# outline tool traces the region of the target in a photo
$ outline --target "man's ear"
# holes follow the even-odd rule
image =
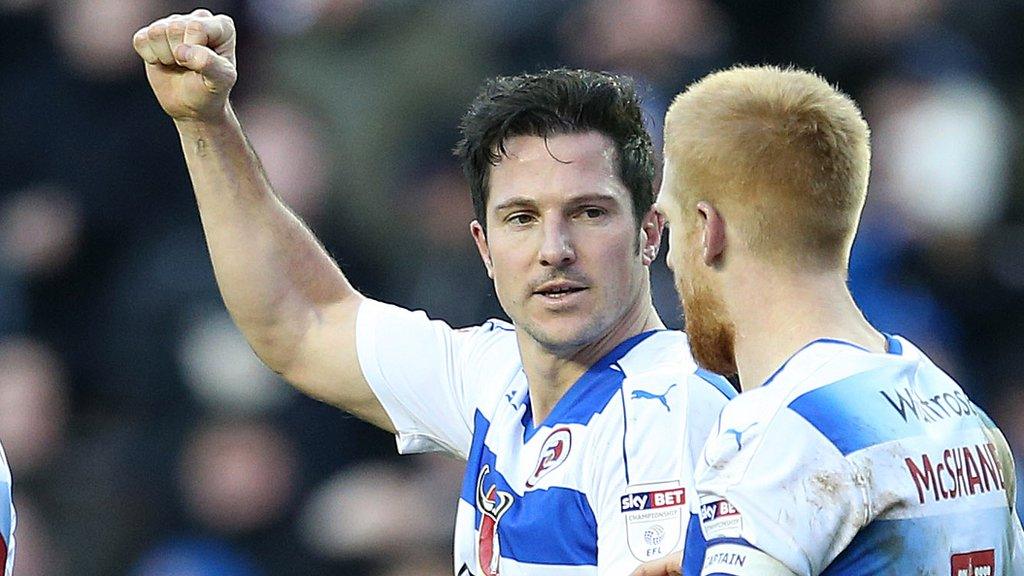
[[[696,207],[700,215],[701,237],[701,256],[705,265],[715,266],[719,263],[726,247],[725,223],[719,211],[707,201],[699,201]]]
[[[481,258],[485,266],[488,276],[493,280],[493,268],[485,231],[483,227],[477,220],[473,220],[470,225],[470,230]]]
[[[639,234],[639,243],[643,264],[646,266],[650,266],[656,258],[662,241],[665,220],[663,215],[653,206],[642,219]]]

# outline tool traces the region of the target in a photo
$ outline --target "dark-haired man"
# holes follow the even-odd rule
[[[681,547],[695,457],[731,389],[723,380],[695,369],[683,334],[665,330],[651,303],[648,267],[657,254],[663,226],[653,204],[651,143],[643,127],[635,90],[626,78],[566,70],[494,80],[474,102],[463,123],[464,141],[458,146],[472,190],[477,216],[470,229],[502,305],[515,324],[494,321],[458,331],[421,314],[367,299],[355,291],[306,227],[275,197],[231,110],[227,95],[236,80],[234,27],[229,18],[198,10],[187,16],[170,16],[139,31],[133,40],[160,103],[177,125],[194,186],[217,279],[229,311],[259,356],[296,387],[396,434],[401,452],[443,450],[468,460],[456,527],[455,571],[460,575],[623,574],[645,561]]]

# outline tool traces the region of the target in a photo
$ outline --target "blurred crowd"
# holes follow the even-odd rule
[[[393,438],[292,390],[260,364],[230,321],[216,290],[176,133],[152,96],[130,41],[134,31],[157,17],[195,7],[175,0],[0,0],[0,361],[0,435],[15,477],[18,576],[451,575],[449,549],[461,464],[443,457],[396,458]],[[766,3],[747,0],[213,0],[204,7],[232,14],[239,28],[239,81],[232,100],[276,190],[312,227],[358,288],[372,297],[423,310],[458,327],[502,314],[467,232],[473,209],[457,163],[451,154],[461,113],[486,77],[564,65],[628,73],[641,83],[652,133],[660,150],[661,120],[670,99],[690,81],[733,62],[795,64],[817,70],[859,101],[873,130],[873,169],[869,198],[850,273],[850,287],[871,321],[915,341],[955,376],[1000,425],[1024,462],[1024,144],[1020,136],[1024,105],[1024,5],[1015,0],[792,0]],[[660,262],[654,272],[657,305],[670,326],[682,324],[668,272]]]

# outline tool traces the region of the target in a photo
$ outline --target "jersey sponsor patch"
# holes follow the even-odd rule
[[[966,553],[956,554],[951,557],[951,576],[991,576],[995,574],[995,552],[993,548],[988,550],[978,551]]]
[[[620,508],[626,523],[627,544],[634,557],[641,561],[647,561],[661,557],[676,550],[681,543],[686,497],[685,490],[678,481],[628,486],[627,493],[620,498]]]
[[[568,457],[572,444],[572,438],[571,429],[562,427],[554,430],[544,442],[540,451],[537,464],[533,472],[526,482],[526,488],[534,488],[541,478],[565,462]]]
[[[742,516],[737,508],[727,500],[714,496],[702,499],[700,509],[700,517],[702,530],[707,540],[725,537],[740,537],[742,532]]]

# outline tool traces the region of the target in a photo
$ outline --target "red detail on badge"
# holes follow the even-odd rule
[[[951,576],[992,576],[996,574],[995,567],[995,553],[993,548],[988,550],[978,551],[966,553],[956,554],[951,557]]]
[[[482,516],[479,534],[478,561],[484,576],[497,576],[496,572],[498,556],[495,544],[497,539],[497,520],[485,512]],[[488,500],[493,502],[496,490],[493,486],[486,496]]]
[[[483,576],[498,576],[498,569],[500,557],[500,544],[498,536],[498,525],[501,519],[511,506],[514,500],[513,496],[507,492],[497,490],[497,486],[493,484],[488,489],[484,488],[487,475],[490,471],[490,466],[485,464],[481,469],[478,478],[476,493],[476,506],[481,515],[481,521],[478,534],[478,560]]]
[[[560,465],[568,458],[572,443],[572,437],[570,428],[561,427],[552,431],[546,439],[541,449],[537,466],[534,472],[526,482],[526,488],[533,488],[541,477]]]

